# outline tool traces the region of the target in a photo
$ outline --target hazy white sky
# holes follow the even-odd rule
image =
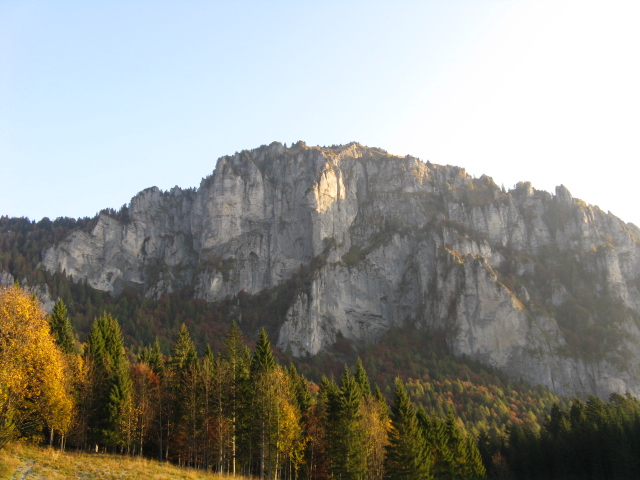
[[[565,184],[573,195],[640,226],[640,212],[636,209],[640,167],[640,1],[480,1],[476,0],[406,1],[248,1],[34,1],[0,0],[0,215],[30,217],[91,216],[104,207],[118,208],[145,187],[193,187],[214,170],[217,157],[277,141],[289,144],[302,139],[310,145],[330,145],[355,141],[400,155],[411,154],[434,163],[460,165],[476,176],[486,173],[508,188],[523,179],[537,188],[553,192],[556,185]]]

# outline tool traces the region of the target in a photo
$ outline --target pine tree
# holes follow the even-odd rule
[[[395,385],[394,401],[391,408],[391,431],[389,437],[389,445],[387,449],[386,478],[394,480],[426,480],[432,478],[431,468],[432,460],[429,454],[428,445],[418,422],[415,410],[409,398],[403,383],[400,378],[396,378]]]

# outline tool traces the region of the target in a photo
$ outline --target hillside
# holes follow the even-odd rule
[[[180,467],[164,462],[159,462],[145,458],[103,454],[81,453],[71,451],[63,453],[58,450],[34,446],[26,443],[15,442],[8,445],[0,451],[0,478],[7,479],[36,480],[44,478],[54,480],[61,480],[79,478],[89,480],[93,479],[108,480],[151,478],[155,480],[203,480],[210,479],[223,480],[233,478],[248,478],[239,476],[231,477]]]
[[[193,336],[214,343],[224,325],[235,318],[249,336],[265,325],[281,350],[301,358],[323,352],[344,339],[361,352],[391,329],[408,327],[442,333],[451,352],[505,372],[512,378],[546,386],[558,394],[607,397],[611,392],[640,394],[640,257],[638,228],[572,197],[566,187],[558,187],[555,196],[522,182],[507,192],[488,177],[472,178],[459,167],[441,166],[355,144],[330,148],[308,147],[301,142],[288,148],[276,143],[220,159],[212,175],[204,179],[198,189],[144,190],[118,211],[106,210],[93,219],[31,222],[2,218],[1,268],[5,283],[17,278],[35,287],[47,284],[50,294],[68,298],[76,326],[85,333],[98,304],[112,304],[133,344],[146,344],[158,333],[164,339],[183,320],[196,329]]]

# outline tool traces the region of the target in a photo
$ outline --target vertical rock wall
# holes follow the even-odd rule
[[[60,270],[99,289],[114,292],[133,287],[154,298],[186,286],[194,286],[196,296],[213,302],[244,290],[249,295],[278,286],[317,259],[309,287],[298,291],[280,327],[278,345],[298,355],[315,354],[334,342],[339,333],[357,343],[375,342],[389,327],[410,324],[444,331],[454,352],[502,369],[514,377],[546,385],[561,393],[590,393],[631,392],[640,396],[640,280],[640,230],[575,198],[561,185],[554,196],[523,182],[508,192],[497,187],[489,177],[471,178],[461,168],[435,165],[354,144],[331,148],[309,147],[301,142],[288,148],[276,143],[220,159],[213,173],[195,191],[147,189],[132,199],[126,222],[101,214],[91,231],[78,231],[43,254],[43,265],[50,271]],[[596,338],[596,348],[584,348]]]

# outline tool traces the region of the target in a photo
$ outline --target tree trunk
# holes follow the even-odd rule
[[[260,478],[264,478],[265,464],[265,429],[264,420],[262,420],[261,439],[260,463],[260,470],[259,474]]]

